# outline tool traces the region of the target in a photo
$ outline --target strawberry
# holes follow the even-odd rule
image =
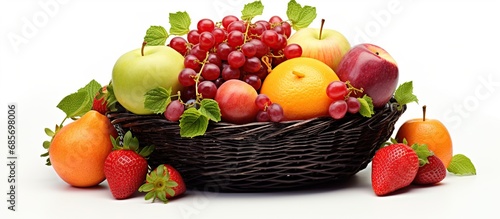
[[[106,99],[107,91],[107,86],[103,86],[98,92],[94,98],[93,101],[92,109],[95,110],[104,115],[108,110],[108,104]]]
[[[378,150],[375,154],[372,161],[372,188],[376,195],[380,196],[385,195],[410,185],[418,172],[419,164],[419,159],[416,152],[409,146],[403,143],[396,143],[384,147]]]
[[[140,192],[148,192],[145,196],[145,200],[153,199],[153,203],[157,199],[159,199],[165,203],[167,203],[168,199],[182,195],[186,191],[186,187],[181,175],[177,170],[170,165],[167,164],[165,165],[162,164],[148,174],[146,178],[146,183],[142,185],[139,189]]]
[[[430,151],[432,155],[429,156],[424,158],[424,161],[420,163],[420,166],[416,176],[414,180],[413,181],[414,184],[425,185],[435,184],[441,182],[446,176],[446,172],[447,172],[446,168],[441,160]]]
[[[108,182],[109,187],[114,198],[119,199],[125,199],[133,195],[145,180],[148,170],[148,164],[145,158],[153,151],[153,146],[149,146],[142,148],[139,152],[139,141],[133,136],[129,130],[123,137],[123,146],[119,146],[119,137],[115,139],[111,138],[113,146],[113,150],[106,158],[104,166],[104,173]]]

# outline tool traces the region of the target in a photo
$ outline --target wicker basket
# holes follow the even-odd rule
[[[180,138],[178,123],[170,122],[160,115],[139,116],[128,112],[120,112],[108,113],[108,116],[114,125],[123,131],[130,130],[143,145],[154,144],[156,148],[148,161],[153,168],[163,163],[171,164],[180,172],[189,188],[193,189],[226,192],[257,192],[282,190],[342,181],[352,176],[367,166],[379,146],[388,140],[392,134],[396,122],[407,108],[397,111],[397,103],[392,101],[384,108],[379,110],[370,118],[365,118],[358,115],[347,115],[343,120],[335,120],[326,117],[299,121],[253,123],[238,125],[220,122],[211,124],[205,135],[193,138]]]

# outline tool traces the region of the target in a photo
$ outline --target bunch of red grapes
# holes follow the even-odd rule
[[[327,87],[326,94],[334,101],[330,105],[328,111],[330,116],[335,119],[339,119],[344,118],[347,112],[354,114],[358,113],[361,107],[360,102],[357,97],[358,93],[362,93],[362,90],[352,87],[348,82],[338,81],[332,81]]]
[[[268,21],[262,20],[253,22],[244,21],[233,15],[223,17],[222,22],[216,23],[210,19],[202,19],[198,21],[197,28],[188,32],[186,39],[182,37],[175,37],[170,40],[169,46],[184,55],[184,69],[179,73],[178,81],[185,87],[181,94],[181,99],[187,104],[192,103],[196,104],[196,100],[208,98],[213,99],[217,92],[218,87],[224,82],[231,79],[236,79],[244,81],[259,91],[263,81],[271,69],[285,60],[302,56],[302,48],[297,44],[287,44],[287,39],[291,34],[292,28],[289,22],[283,20],[278,16],[272,16]],[[173,114],[180,117],[181,105],[176,103],[177,107],[167,107],[167,114]],[[178,111],[176,113],[170,111]]]

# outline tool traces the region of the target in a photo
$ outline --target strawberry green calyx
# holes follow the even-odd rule
[[[429,163],[428,158],[430,156],[434,155],[434,153],[430,150],[429,150],[427,145],[425,144],[413,144],[411,147],[417,154],[419,161],[419,166],[421,167]]]
[[[113,146],[113,150],[130,150],[134,151],[143,157],[148,157],[154,150],[154,145],[150,145],[146,146],[141,149],[139,145],[139,141],[136,137],[132,136],[132,132],[128,131],[127,132],[123,137],[123,145],[120,145],[120,137],[117,137],[116,139],[111,136],[110,135],[111,142]]]
[[[168,203],[167,194],[171,197],[175,196],[175,192],[173,188],[178,186],[178,183],[170,179],[170,174],[165,165],[159,165],[155,170],[151,171],[151,173],[146,176],[146,183],[141,186],[138,190],[141,192],[148,192],[145,196],[145,200],[150,200],[151,198],[153,203],[157,198],[165,203]]]

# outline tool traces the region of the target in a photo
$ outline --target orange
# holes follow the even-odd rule
[[[326,64],[316,59],[304,57],[300,57],[287,60],[276,66],[263,82],[260,93],[267,95],[273,103],[277,103],[283,108],[284,114],[284,120],[303,120],[328,115],[328,109],[332,101],[327,95],[326,90],[327,86],[333,81],[338,81],[339,79],[335,72]]]
[[[424,114],[423,118],[411,119],[403,123],[399,129],[396,135],[396,140],[401,143],[405,138],[410,146],[415,143],[422,144],[426,144],[431,151],[441,160],[447,168],[453,156],[452,139],[445,125],[438,120],[434,119],[429,119],[425,118],[425,105],[424,108]]]
[[[50,161],[55,171],[62,180],[71,185],[77,187],[88,187],[97,185],[105,179],[104,170],[104,163],[107,156],[112,150],[112,144],[110,139],[110,135],[116,137],[117,133],[107,117],[92,109],[77,120],[66,125],[58,131],[52,140],[49,150]]]

